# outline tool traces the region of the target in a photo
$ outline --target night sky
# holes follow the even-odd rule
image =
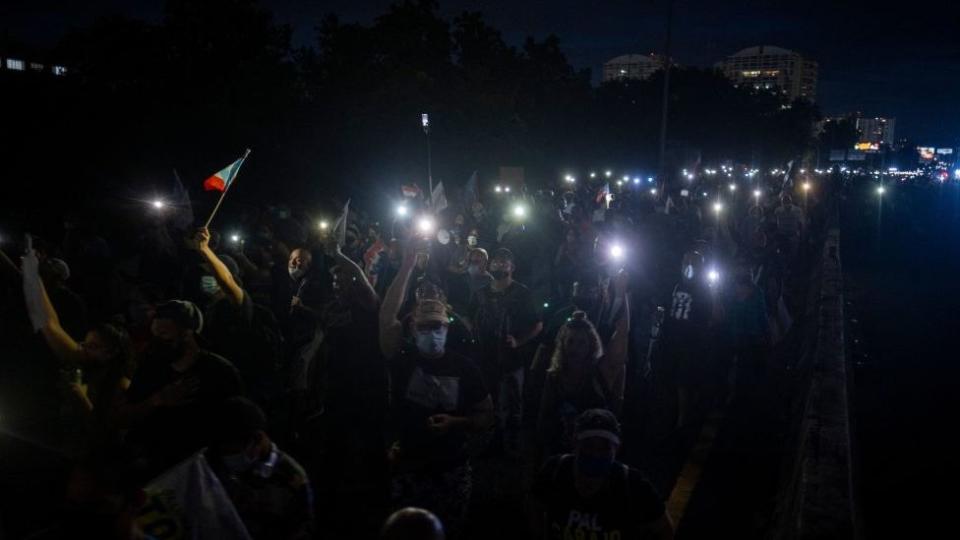
[[[865,114],[897,117],[897,134],[931,146],[960,145],[960,3],[937,0],[912,3],[873,1],[691,0],[676,0],[674,31],[674,58],[683,65],[706,67],[744,47],[763,44],[795,49],[820,63],[818,102],[825,115],[860,110]],[[502,31],[507,42],[518,45],[528,35],[558,34],[569,59],[578,68],[590,68],[597,83],[603,62],[616,55],[635,52],[646,53],[663,49],[666,0],[536,0],[440,0],[441,13],[448,18],[466,9],[483,11],[489,23]],[[120,14],[159,22],[163,0],[105,0],[96,2],[35,0],[5,0],[0,7],[0,31],[7,31],[12,38],[39,46],[52,45],[71,26],[84,27],[99,16]],[[326,13],[337,13],[343,21],[369,22],[388,7],[390,0],[335,0],[312,2],[289,0],[262,0],[280,22],[292,25],[298,46],[313,43],[315,23]]]

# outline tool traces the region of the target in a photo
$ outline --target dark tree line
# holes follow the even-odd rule
[[[401,0],[369,25],[342,22],[332,15],[318,22],[314,46],[296,49],[291,42],[291,29],[277,23],[253,0],[169,0],[161,23],[111,18],[66,36],[53,53],[72,69],[67,78],[4,80],[19,106],[8,110],[4,140],[11,156],[1,166],[27,192],[43,183],[64,185],[63,193],[90,191],[89,187],[166,181],[176,166],[188,185],[221,168],[248,146],[255,150],[245,169],[245,196],[317,198],[334,190],[352,190],[354,196],[404,182],[425,181],[425,149],[418,114],[431,113],[435,177],[459,186],[475,168],[490,179],[501,165],[524,165],[529,181],[555,182],[564,168],[602,165],[648,171],[656,170],[659,130],[662,72],[645,81],[609,83],[593,88],[588,70],[576,71],[565,58],[556,35],[511,47],[478,13],[464,13],[448,21],[438,16],[435,0]],[[799,102],[786,109],[778,98],[735,88],[721,76],[709,70],[677,69],[672,74],[668,147],[672,164],[684,165],[695,155],[707,160],[726,158],[757,165],[782,164],[813,147],[815,107]]]

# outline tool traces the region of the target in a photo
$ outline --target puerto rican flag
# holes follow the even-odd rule
[[[225,192],[233,181],[237,174],[246,156],[237,160],[220,171],[211,176],[204,181],[203,185],[204,191],[218,191]]]

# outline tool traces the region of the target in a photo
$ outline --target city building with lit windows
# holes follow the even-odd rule
[[[816,96],[818,66],[816,62],[802,57],[799,53],[778,47],[766,45],[762,45],[744,49],[719,62],[714,66],[737,86],[757,90],[765,90],[778,93],[791,102],[798,98],[813,102]]]
[[[629,54],[616,57],[604,63],[602,81],[605,82],[616,80],[644,80],[663,68],[664,62],[663,56],[651,53],[647,55],[637,54]]]
[[[895,118],[887,118],[875,117],[871,118],[861,117],[856,117],[855,122],[856,128],[859,134],[859,142],[874,145],[885,145],[892,148],[894,142]]]

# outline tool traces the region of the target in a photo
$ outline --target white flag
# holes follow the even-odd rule
[[[435,186],[431,195],[431,203],[434,213],[439,213],[449,205],[445,194],[445,190],[441,181]]]
[[[149,538],[196,540],[211,538],[235,540],[252,540],[248,532],[223,486],[208,464],[202,452],[198,452],[153,480],[145,489],[147,500],[136,520],[143,531]]]
[[[337,219],[334,225],[333,231],[339,245],[343,246],[345,243],[346,232],[348,224],[348,216],[350,199],[348,199],[341,214]]]

